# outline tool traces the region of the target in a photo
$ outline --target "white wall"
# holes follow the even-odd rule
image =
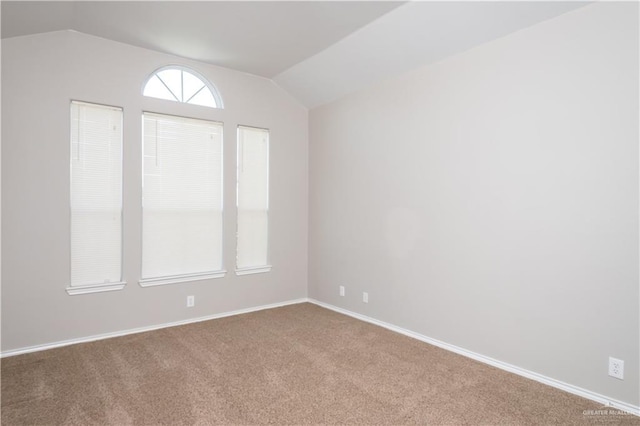
[[[435,64],[401,76],[310,112],[310,207],[309,296],[636,406],[639,406],[638,159],[638,4],[607,3],[590,5]],[[625,381],[606,375],[609,355],[625,360]],[[346,297],[338,297],[338,285],[346,285]],[[362,291],[369,292],[369,304],[362,303]]]
[[[48,34],[7,39],[2,41],[2,270],[2,350],[6,351],[69,339],[159,324],[301,298],[307,296],[308,140],[307,110],[269,80],[73,32],[57,32]],[[224,265],[228,272],[226,278],[146,288],[138,286],[141,268],[141,114],[143,110],[224,121],[225,168]],[[123,291],[71,296],[64,291],[69,282],[69,103],[73,99],[124,107],[124,279],[129,283]],[[235,253],[235,137],[237,124],[265,127],[271,130],[270,255],[273,270],[269,273],[237,277],[234,273]],[[218,110],[141,97],[144,79],[158,67],[176,63],[192,67],[214,83],[224,98],[225,110]],[[195,295],[196,307],[186,309],[186,295]]]

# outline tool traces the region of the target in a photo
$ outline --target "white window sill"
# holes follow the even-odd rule
[[[118,282],[99,284],[85,285],[69,286],[64,290],[70,295],[76,295],[103,292],[122,290],[126,286],[126,282]]]
[[[166,277],[152,278],[138,280],[141,287],[148,287],[181,283],[186,282],[198,281],[208,279],[222,278],[226,275],[226,271],[222,270],[222,271],[200,274],[185,275]]]
[[[240,276],[245,275],[263,273],[270,272],[272,267],[271,265],[264,265],[266,266],[254,267],[240,268],[235,271],[236,275]]]

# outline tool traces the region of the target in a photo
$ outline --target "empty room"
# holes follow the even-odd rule
[[[2,425],[275,424],[455,425],[640,424],[640,164],[639,4],[635,2],[448,1],[1,1],[1,421]]]

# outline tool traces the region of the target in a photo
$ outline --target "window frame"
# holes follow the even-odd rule
[[[69,137],[69,213],[69,244],[68,248],[69,258],[69,283],[65,290],[69,295],[78,295],[121,290],[124,289],[127,283],[124,279],[124,130],[125,124],[124,111],[124,107],[101,103],[85,101],[71,98],[69,101],[69,127],[67,133]],[[97,283],[72,285],[71,280],[73,264],[72,249],[72,237],[71,233],[73,224],[73,208],[72,204],[73,184],[73,156],[72,137],[71,133],[72,129],[72,109],[74,104],[101,107],[120,111],[120,169],[120,276],[119,280],[105,283]]]
[[[141,92],[142,96],[146,98],[162,100],[174,103],[198,106],[205,108],[220,109],[220,110],[224,109],[224,103],[222,97],[214,84],[212,83],[200,73],[192,68],[183,65],[175,64],[169,64],[156,69],[146,77],[142,85]],[[166,70],[177,70],[191,74],[197,78],[208,88],[212,95],[216,104],[215,106],[207,106],[199,104],[194,104],[178,100],[172,100],[143,95],[147,85],[153,77],[154,77],[159,73]]]
[[[224,198],[225,194],[224,187],[225,182],[224,175],[225,171],[224,150],[224,121],[176,114],[160,112],[143,109],[140,116],[141,120],[141,130],[139,143],[141,144],[140,195],[140,271],[138,283],[141,287],[150,287],[187,282],[191,282],[225,277],[227,272],[224,267],[225,261],[225,252],[224,248],[225,234],[224,220],[225,208]],[[191,120],[209,122],[218,124],[222,132],[220,138],[221,154],[220,169],[221,187],[221,213],[220,257],[221,270],[156,277],[143,278],[144,240],[144,188],[145,170],[144,163],[145,159],[144,150],[144,143],[145,133],[144,126],[145,114],[168,117],[173,117],[179,119]]]
[[[249,125],[239,124],[236,127],[236,194],[236,240],[235,263],[235,274],[239,276],[271,272],[272,269],[271,258],[270,229],[271,231],[270,220],[270,167],[271,145],[271,128]],[[239,228],[239,215],[240,211],[239,204],[240,182],[240,132],[242,128],[266,131],[268,137],[267,142],[267,153],[266,157],[267,165],[266,188],[267,192],[266,196],[267,202],[266,213],[267,217],[266,230],[267,239],[266,244],[266,252],[265,256],[266,260],[264,265],[258,265],[242,267],[238,267],[238,260],[239,246],[238,242]]]

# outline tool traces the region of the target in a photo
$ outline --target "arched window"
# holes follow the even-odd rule
[[[144,85],[143,94],[144,96],[215,108],[223,108],[222,98],[214,86],[198,73],[191,69],[180,66],[166,66],[155,71],[147,80]]]

